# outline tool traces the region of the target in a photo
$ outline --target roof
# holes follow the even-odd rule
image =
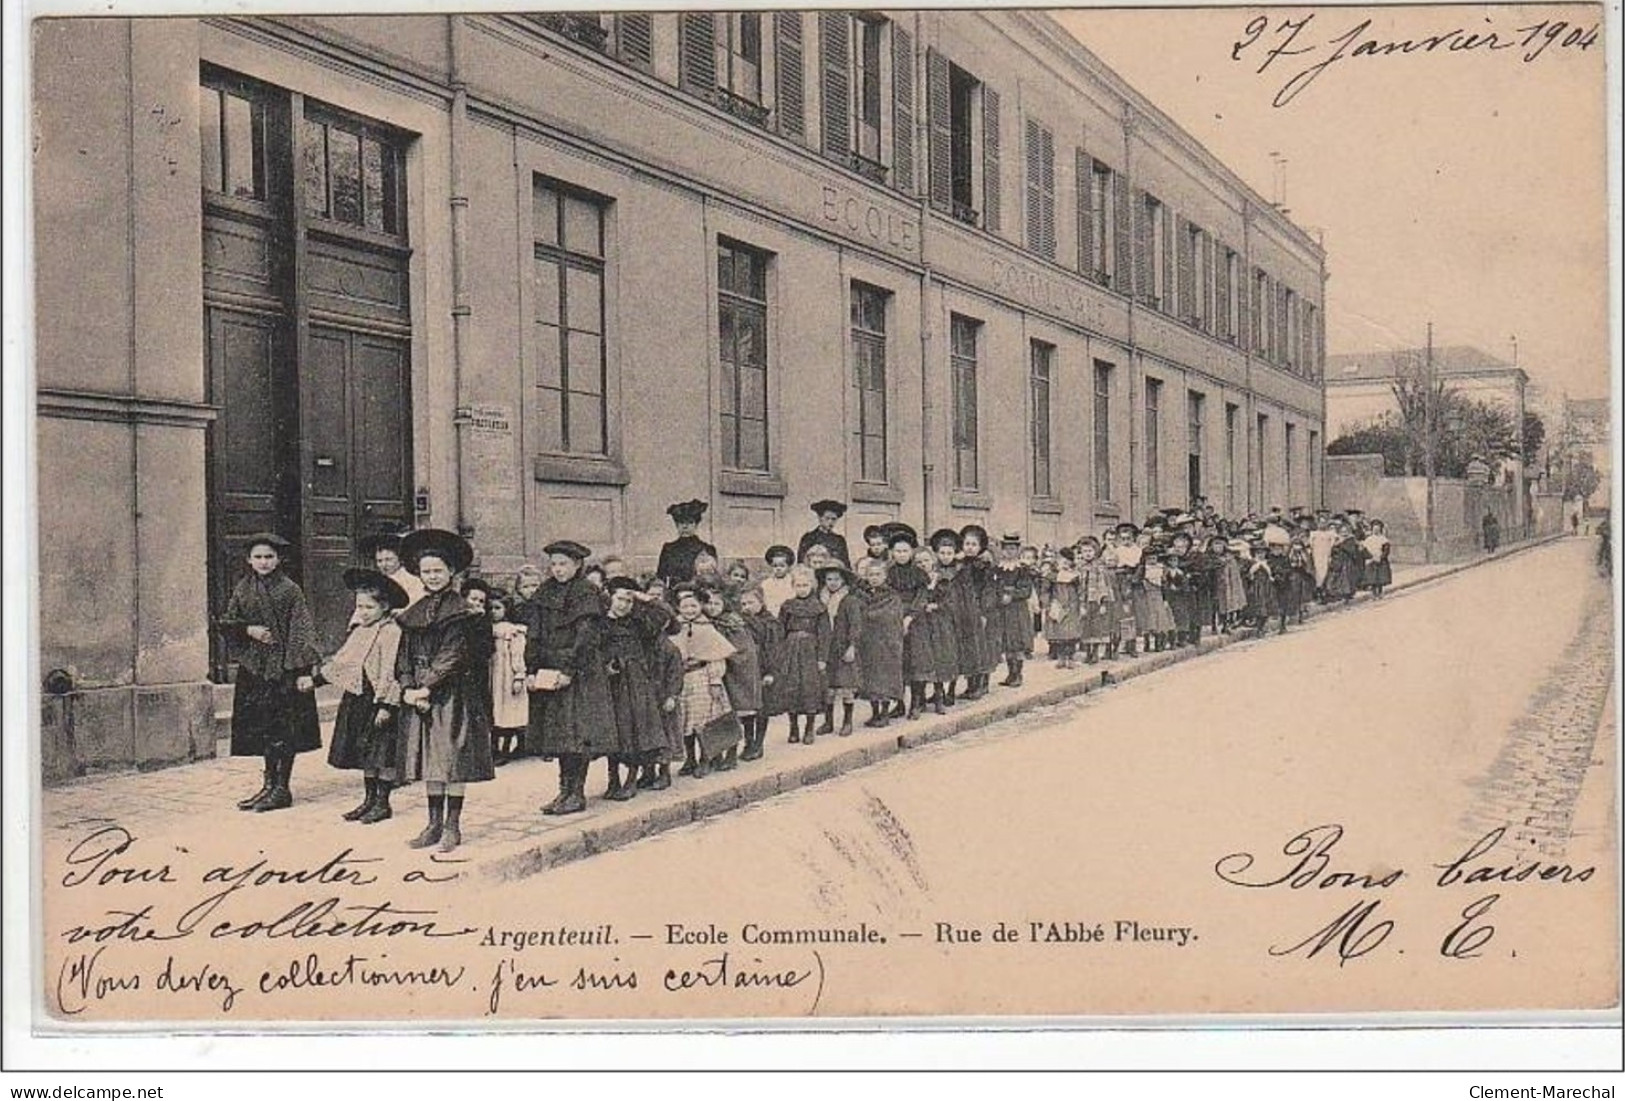
[[[1425,357],[1425,348],[1408,348],[1326,356],[1324,375],[1326,385],[1393,379],[1420,367]],[[1434,370],[1441,376],[1479,376],[1523,374],[1522,369],[1472,346],[1444,346],[1433,349]]]

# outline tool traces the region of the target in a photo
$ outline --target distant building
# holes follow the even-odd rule
[[[1327,431],[1331,441],[1388,413],[1399,412],[1392,389],[1395,380],[1418,370],[1426,350],[1414,348],[1375,352],[1329,355],[1326,361]],[[1528,403],[1529,376],[1520,368],[1471,346],[1446,346],[1433,349],[1433,370],[1449,389],[1475,400],[1499,404],[1513,413],[1520,425]]]

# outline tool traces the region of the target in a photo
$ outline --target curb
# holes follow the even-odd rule
[[[829,758],[799,766],[792,764],[769,773],[710,788],[628,819],[553,833],[522,851],[480,863],[477,871],[488,879],[511,880],[526,877],[780,795],[818,784],[894,757],[909,750],[940,742],[1011,719],[1021,714],[1103,691],[1112,687],[1266,635],[1251,633],[1205,637],[1197,646],[1140,656],[1132,667],[1107,670],[988,707],[946,718],[924,728],[856,745]],[[1451,576],[1567,538],[1562,533],[1509,545],[1493,556],[1473,558],[1389,587],[1389,593],[1418,589]],[[1310,607],[1308,620],[1343,613],[1378,600],[1362,593],[1347,605]]]

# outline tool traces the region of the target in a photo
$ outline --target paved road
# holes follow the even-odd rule
[[[832,1012],[939,1010],[1086,1012],[1488,1007],[1521,1008],[1610,1003],[1617,973],[1613,867],[1614,729],[1602,716],[1613,669],[1609,590],[1589,572],[1590,543],[1572,540],[1483,567],[1291,636],[1243,646],[758,806],[546,874],[544,891],[564,911],[593,914],[610,898],[621,919],[661,933],[661,924],[876,925],[893,938],[891,952],[840,950],[840,976],[827,984],[822,1007]],[[1325,868],[1380,879],[1399,868],[1405,874],[1388,889],[1249,888],[1222,881],[1214,867],[1227,854],[1253,853],[1226,866],[1237,881],[1268,882],[1296,864],[1281,851],[1301,830],[1341,825]],[[988,930],[1003,920],[1027,938],[1033,922],[1104,922],[1105,945],[991,945]],[[1527,867],[1530,862],[1600,868],[1584,883],[1463,883],[1481,865]],[[1439,948],[1465,907],[1500,888],[1501,898],[1450,946],[1459,952],[1478,924],[1497,925],[1476,959],[1446,959]],[[1319,953],[1275,956],[1361,902],[1381,902],[1362,928]],[[1181,949],[1159,940],[1116,940],[1120,919],[1147,929],[1189,927],[1199,940]],[[1440,888],[1441,867],[1504,825],[1503,840]],[[1396,926],[1376,949],[1340,963],[1370,929],[1391,918]],[[980,943],[939,943],[937,922],[983,933]],[[493,908],[528,895],[522,885],[492,896]]]
[[[316,867],[352,841],[305,814],[263,824],[231,811],[198,812],[190,790],[108,868],[174,862],[174,888],[128,876],[53,890],[45,907],[48,932],[90,915],[155,907],[147,923],[161,930],[198,897],[199,862],[234,861],[211,885],[228,882],[256,859],[304,877],[253,878],[209,913],[233,925],[225,937],[130,945],[118,936],[101,966],[143,976],[150,991],[169,951],[189,974],[211,964],[244,992],[228,1017],[470,1017],[495,1005],[503,1016],[980,1014],[1512,1008],[1601,1005],[1611,1001],[1618,971],[1614,898],[1614,722],[1606,706],[1613,648],[1607,590],[1590,571],[1591,542],[1574,539],[1494,562],[1287,635],[1239,645],[1100,693],[907,753],[871,768],[516,882],[496,885],[362,839],[347,861]],[[434,912],[439,931],[473,929],[466,937],[309,936],[314,926],[243,929],[331,893],[350,903]],[[456,986],[367,984],[344,961],[359,952],[371,968],[466,967]],[[190,990],[138,1003],[142,1015],[220,1017],[220,993]],[[59,878],[66,844],[82,833],[61,822],[47,828],[47,877]],[[129,1015],[135,992],[112,992],[88,1011]],[[1519,883],[1487,882],[1477,868],[1533,868]],[[1282,879],[1307,858],[1308,886],[1248,886]],[[71,972],[77,957],[52,945],[49,976]],[[256,977],[286,975],[299,973],[268,997],[256,994]],[[1464,910],[1493,893],[1499,896],[1451,938]],[[307,982],[311,950],[332,983]],[[829,944],[827,930],[854,931],[863,943]],[[1454,874],[1437,867],[1479,848]],[[574,947],[551,946],[561,928]],[[424,867],[450,881],[424,883]]]

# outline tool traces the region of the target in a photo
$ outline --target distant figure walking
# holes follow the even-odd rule
[[[1609,519],[1603,519],[1596,527],[1599,541],[1596,563],[1599,574],[1605,577],[1611,577],[1612,567],[1611,536],[1611,528]]]
[[[1580,517],[1577,511],[1570,514],[1571,534],[1577,536],[1579,532]]]
[[[1500,540],[1500,526],[1492,511],[1486,511],[1482,523],[1482,531],[1483,543],[1486,553],[1493,554],[1497,551]]]

